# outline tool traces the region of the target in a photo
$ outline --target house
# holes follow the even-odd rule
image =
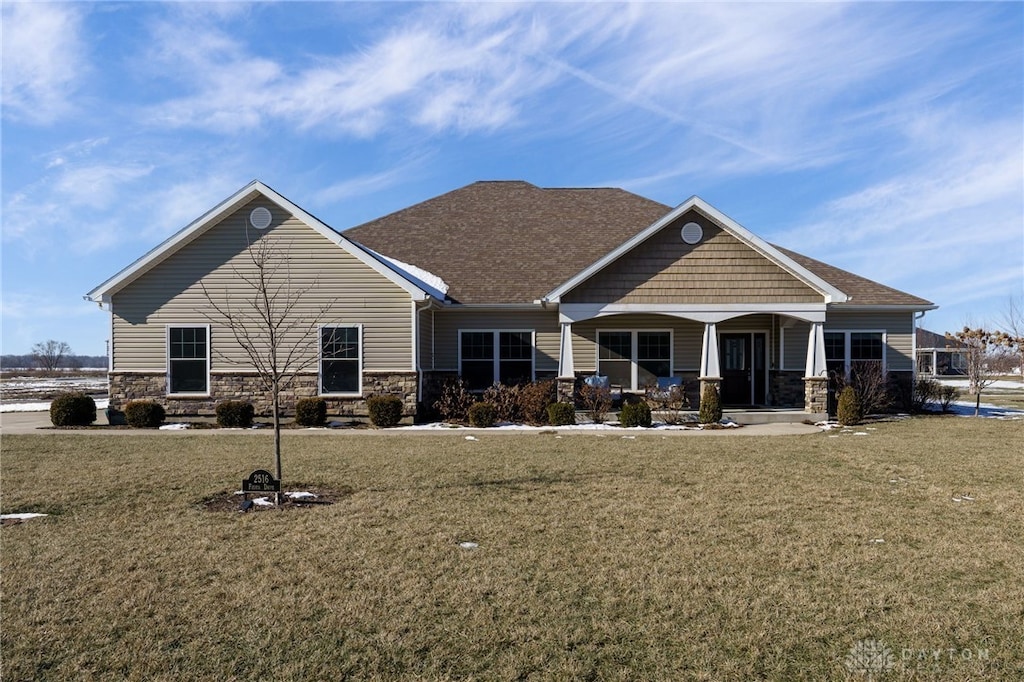
[[[950,376],[962,376],[966,374],[966,355],[961,343],[953,339],[948,339],[944,335],[920,328],[916,329],[916,347],[917,369],[918,374],[931,377]]]
[[[161,400],[169,414],[208,414],[219,400],[245,397],[266,414],[269,400],[230,331],[210,310],[215,297],[227,304],[252,294],[243,281],[252,268],[249,243],[273,244],[287,261],[277,280],[304,293],[296,307],[312,328],[294,343],[308,343],[308,366],[283,401],[286,411],[298,396],[322,395],[334,414],[365,414],[365,397],[383,392],[403,395],[409,414],[430,403],[445,380],[458,375],[473,389],[525,380],[556,379],[562,399],[569,399],[582,377],[600,373],[623,391],[639,391],[669,376],[686,382],[695,397],[701,384],[718,385],[725,406],[770,406],[824,413],[830,374],[844,374],[860,363],[874,364],[906,384],[915,372],[915,317],[935,304],[766,242],[696,196],[673,208],[619,189],[546,189],[524,182],[478,182],[339,233],[259,181],[252,182],[86,295],[111,313],[110,394],[112,407],[140,397]]]

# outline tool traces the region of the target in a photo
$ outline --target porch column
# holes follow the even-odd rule
[[[720,372],[719,351],[716,323],[708,322],[705,327],[702,345],[702,352],[700,370],[700,380],[721,380]]]
[[[557,389],[557,399],[561,402],[574,402],[575,392],[575,376],[573,354],[571,322],[562,322],[560,326],[560,348],[558,376],[556,380]]]
[[[823,322],[812,322],[809,334],[804,381],[805,385],[805,411],[811,413],[827,413],[828,382],[823,326]]]

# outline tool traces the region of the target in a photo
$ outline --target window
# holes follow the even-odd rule
[[[483,390],[495,383],[513,385],[532,381],[534,377],[534,333],[531,329],[520,331],[460,331],[460,375],[470,390]]]
[[[856,371],[859,367],[874,366],[884,370],[885,352],[885,341],[883,332],[824,332],[826,361],[830,374],[838,374],[847,375],[852,371]]]
[[[361,394],[361,328],[357,326],[325,326],[320,329],[321,352],[320,357],[320,393],[325,394],[341,393],[354,394]]]
[[[672,376],[671,333],[667,331],[600,331],[597,336],[598,342],[598,374],[609,377],[610,383],[633,390],[656,384],[658,377]]]
[[[208,394],[209,346],[208,342],[209,326],[170,326],[167,333],[168,371],[168,394]]]

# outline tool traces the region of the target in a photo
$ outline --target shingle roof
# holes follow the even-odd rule
[[[775,246],[791,259],[830,283],[849,296],[849,301],[838,306],[877,306],[882,305],[931,307],[934,303],[879,283],[792,251]]]
[[[530,303],[550,292],[667,214],[671,207],[616,188],[548,189],[520,181],[477,182],[345,231],[344,236],[379,253],[429,271],[447,282],[449,299],[464,304]],[[784,255],[852,297],[851,305],[932,305],[923,300],[782,248]]]

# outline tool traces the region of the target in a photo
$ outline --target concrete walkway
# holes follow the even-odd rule
[[[460,437],[485,434],[489,436],[534,435],[587,435],[599,437],[670,436],[737,436],[802,435],[822,433],[818,427],[802,423],[769,423],[710,430],[643,429],[593,428],[552,427],[537,429],[494,428],[488,429],[455,428],[451,429],[435,428],[356,429],[345,428],[333,429],[288,429],[284,432],[289,435],[344,435],[355,436],[406,435],[415,436],[446,435]],[[205,429],[165,430],[116,428],[110,429],[81,429],[73,430],[52,428],[48,412],[0,412],[0,435],[26,434],[45,435],[73,433],[84,435],[155,434],[222,434],[226,433],[273,434],[270,428],[237,430]],[[98,411],[95,427],[108,425],[103,411]]]

